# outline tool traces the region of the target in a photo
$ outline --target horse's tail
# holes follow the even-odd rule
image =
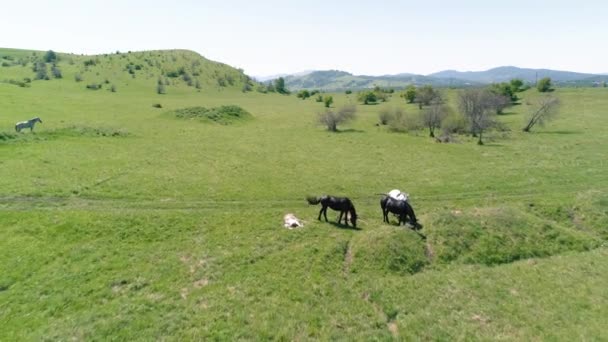
[[[307,196],[306,199],[307,200],[309,204],[313,205],[317,204],[321,202],[322,197]]]

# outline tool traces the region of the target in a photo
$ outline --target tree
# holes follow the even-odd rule
[[[376,94],[372,91],[363,91],[365,92],[360,92],[358,95],[358,100],[366,105],[370,104],[371,103],[376,103],[377,99],[377,98]]]
[[[290,93],[288,89],[286,88],[285,84],[285,80],[283,77],[279,77],[279,78],[275,80],[274,85],[274,89],[275,89],[277,93],[284,94],[288,94]]]
[[[310,97],[310,92],[307,90],[302,90],[298,92],[296,96],[299,98],[301,98],[303,100],[308,99],[306,98]]]
[[[517,93],[523,91],[523,84],[524,84],[523,80],[519,79],[513,79],[510,81],[511,91],[512,89],[513,93]]]
[[[43,58],[46,63],[52,63],[56,62],[57,58],[57,56],[55,52],[51,50],[50,50],[46,52]]]
[[[410,85],[406,88],[405,92],[400,95],[402,97],[406,100],[406,102],[411,104],[412,102],[413,104],[416,99],[417,91],[415,86],[414,85]]]
[[[512,99],[507,96],[500,94],[499,94],[492,92],[491,96],[488,98],[489,102],[489,106],[497,113],[495,114],[502,114],[504,109],[512,105]]]
[[[333,97],[331,96],[325,96],[323,100],[324,103],[326,108],[329,108],[333,102]]]
[[[493,94],[487,89],[466,89],[459,94],[458,99],[459,109],[468,122],[470,131],[473,135],[479,137],[478,144],[483,145],[482,135],[484,131],[496,124],[495,117],[495,111],[492,105],[492,98]]]
[[[356,119],[356,107],[353,105],[348,105],[343,107],[342,107],[336,111],[329,110],[329,109],[324,112],[318,114],[318,120],[319,122],[327,127],[328,131],[337,132],[337,125],[349,121]]]
[[[416,101],[419,105],[420,110],[425,106],[430,105],[432,101],[437,100],[441,101],[441,97],[438,91],[436,91],[431,85],[427,85],[417,90]]]
[[[447,106],[438,101],[433,101],[431,105],[424,110],[421,114],[421,118],[423,123],[429,130],[429,136],[435,138],[434,130],[440,128],[443,120],[447,117],[449,110]]]
[[[547,77],[545,77],[538,82],[537,87],[538,91],[541,92],[548,92],[552,90],[552,82],[551,78]]]
[[[548,95],[540,98],[537,103],[533,108],[532,112],[528,116],[526,125],[523,129],[524,132],[530,132],[533,127],[537,124],[541,126],[545,124],[548,121],[552,119],[557,115],[560,103],[559,99],[553,96]]]

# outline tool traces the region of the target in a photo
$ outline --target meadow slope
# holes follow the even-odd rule
[[[9,65],[0,68],[0,104],[0,326],[0,340],[81,339],[151,340],[218,339],[432,339],[579,340],[608,338],[604,323],[608,312],[608,248],[608,185],[605,160],[608,95],[607,89],[558,89],[555,93],[564,102],[560,119],[530,134],[521,133],[523,117],[537,93],[526,91],[521,102],[500,118],[511,131],[491,133],[487,145],[477,146],[473,138],[462,136],[457,144],[436,144],[425,132],[398,134],[376,125],[380,109],[399,107],[412,114],[419,110],[396,96],[376,106],[357,105],[358,119],[332,135],[315,123],[322,104],[289,96],[241,91],[248,79],[239,71],[183,50],[86,56],[60,55],[61,79],[33,80],[23,86],[7,80],[33,79],[32,52],[0,49],[0,58]],[[377,194],[397,187],[410,193],[426,239],[406,228],[383,223]],[[306,204],[305,196],[327,194],[350,196],[360,216],[358,231],[336,224],[333,212],[328,223],[316,221],[319,207]],[[193,106],[216,107],[236,104],[252,114],[251,119],[226,125],[176,118],[172,111]],[[14,123],[37,115],[43,119],[34,133],[15,134]],[[306,220],[306,228],[291,231],[282,228],[282,216],[289,211]],[[336,107],[356,101],[356,95],[333,94]],[[165,94],[157,94],[158,78],[169,80]],[[188,85],[181,68],[201,84]],[[89,83],[103,84],[100,90],[86,89]],[[452,106],[456,91],[448,92]],[[164,77],[175,70],[178,77]]]

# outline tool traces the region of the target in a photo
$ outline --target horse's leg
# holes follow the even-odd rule
[[[322,208],[324,217],[326,222],[328,222],[327,216],[326,212],[327,214],[327,206],[325,206]]]
[[[343,212],[344,211],[340,210],[339,219],[338,218],[338,222],[340,225],[342,220],[343,214]]]
[[[321,217],[324,207],[322,206],[319,212],[318,219],[320,222],[321,218]]]

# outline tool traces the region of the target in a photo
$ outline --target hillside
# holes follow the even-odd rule
[[[430,85],[438,87],[461,87],[503,82],[518,78],[532,84],[536,82],[537,78],[550,77],[554,83],[559,85],[588,86],[596,86],[608,80],[608,76],[546,69],[527,69],[508,66],[477,72],[464,72],[453,70],[448,70],[426,75],[419,75],[407,73],[392,75],[374,76],[354,75],[348,72],[335,70],[310,72],[304,75],[291,75],[285,76],[286,83],[289,89],[295,90],[306,89],[318,89],[328,91],[356,90],[373,88],[377,86],[388,88],[403,88],[409,85]]]
[[[79,83],[84,88],[92,90],[104,89],[118,91],[125,90],[125,87],[147,88],[156,93],[158,85],[162,84],[164,92],[189,89],[196,91],[206,88],[214,89],[229,88],[243,89],[247,83],[253,89],[253,81],[241,71],[222,63],[209,60],[192,51],[184,50],[167,50],[103,54],[99,55],[81,55],[58,53],[53,56],[47,56],[45,51],[34,51],[0,48],[0,82],[10,83],[27,87],[31,82],[50,81],[61,79]]]
[[[597,75],[565,71],[545,69],[529,69],[510,66],[504,66],[482,71],[473,72],[471,71],[463,72],[452,70],[448,70],[428,75],[428,76],[438,78],[449,78],[482,83],[492,83],[505,82],[515,78],[523,79],[526,82],[533,83],[538,79],[549,77],[556,83],[566,83],[584,80]]]
[[[333,70],[327,71],[315,71],[302,76],[292,75],[285,77],[286,84],[288,88],[293,90],[308,89],[317,89],[327,91],[336,91],[366,89],[370,89],[378,86],[384,88],[403,88],[409,85],[422,85],[429,84],[442,87],[453,86],[463,86],[469,82],[463,81],[456,79],[442,79],[412,74],[405,74],[377,76],[354,75],[348,72]]]

